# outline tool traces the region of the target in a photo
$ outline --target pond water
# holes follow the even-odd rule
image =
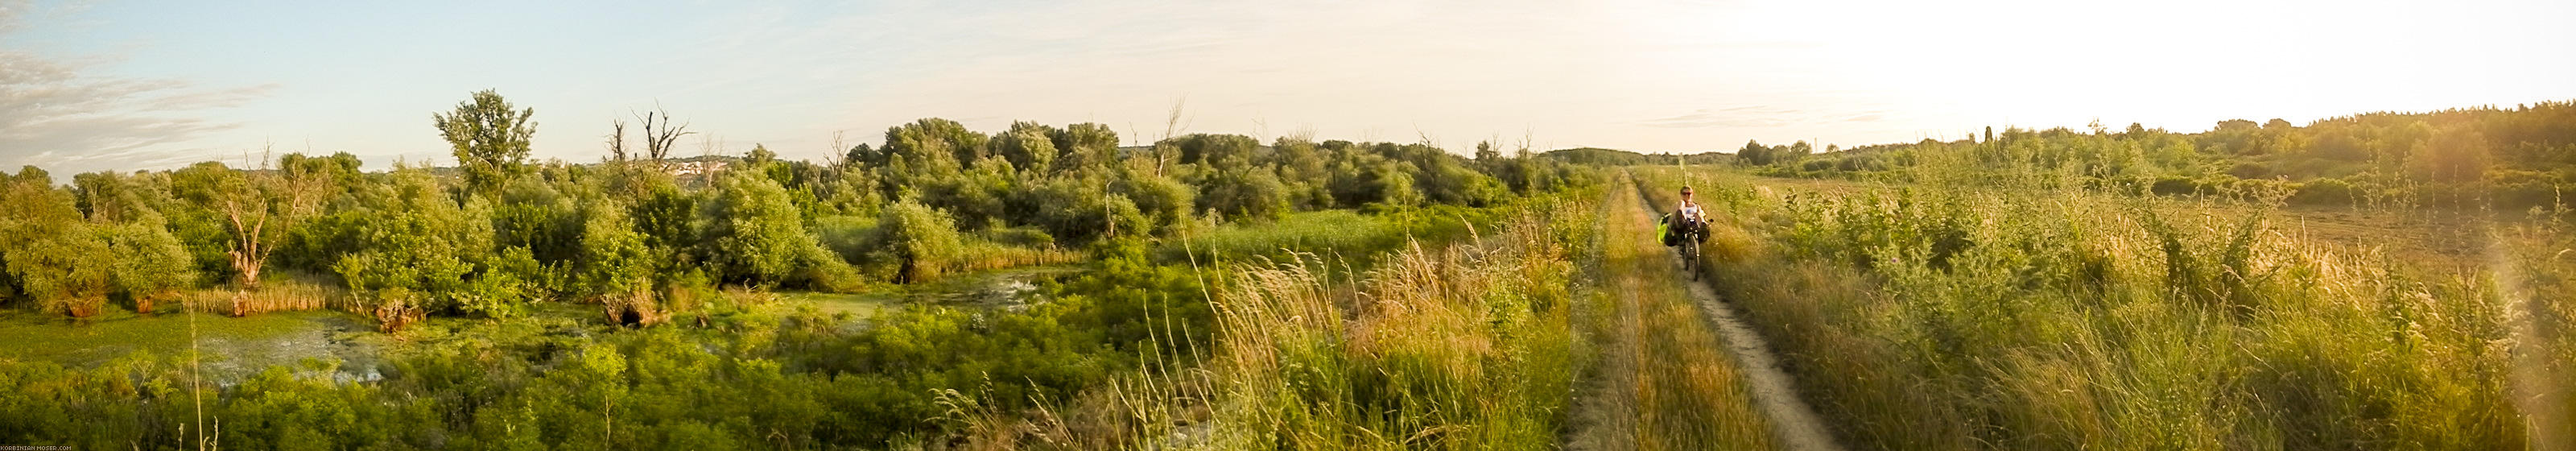
[[[993,270],[948,277],[921,284],[888,286],[868,293],[845,294],[789,291],[780,293],[781,299],[791,302],[810,302],[825,313],[848,313],[854,319],[867,319],[888,309],[910,304],[919,304],[995,308],[1015,311],[1024,309],[1034,301],[1043,282],[1079,274],[1083,267],[1071,265],[1047,265]]]
[[[291,365],[308,358],[362,362],[371,360],[375,354],[371,346],[356,337],[375,334],[372,324],[347,313],[323,311],[275,312],[239,318],[210,314],[193,314],[195,343],[202,354],[201,365],[209,374],[240,377],[274,365]],[[76,321],[56,315],[22,311],[0,312],[0,353],[0,358],[54,362],[73,367],[90,367],[143,350],[159,357],[183,356],[190,344],[192,315],[171,312],[148,316],[116,311],[87,321]]]

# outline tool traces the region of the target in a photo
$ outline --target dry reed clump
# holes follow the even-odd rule
[[[375,306],[371,310],[372,317],[377,319],[379,331],[388,334],[397,333],[425,319],[426,310],[421,304],[422,300],[418,294],[407,289],[397,288],[380,292]]]
[[[627,293],[615,293],[598,297],[600,306],[607,322],[612,325],[649,326],[667,322],[673,314],[664,307],[663,299],[677,299],[694,296],[694,292],[675,289],[662,291],[660,296],[651,288],[639,288]]]
[[[73,318],[78,318],[82,319],[91,318],[103,312],[107,303],[106,296],[79,296],[58,301],[62,307],[65,314]]]
[[[1051,246],[1039,247],[1016,246],[982,242],[968,244],[966,249],[953,259],[940,263],[938,268],[911,280],[920,280],[940,274],[949,274],[1027,266],[1078,263],[1089,256],[1085,252]]]
[[[175,297],[200,312],[222,314],[237,317],[269,312],[344,309],[356,311],[360,308],[343,289],[322,284],[285,278],[274,278],[265,282],[257,290],[200,290],[179,294]]]
[[[134,295],[131,300],[137,313],[147,315],[154,314],[161,303],[166,301],[179,300],[184,304],[185,294],[175,289],[165,289],[151,293]]]

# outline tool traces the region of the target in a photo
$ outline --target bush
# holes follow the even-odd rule
[[[2534,208],[2547,207],[2563,202],[2576,201],[2568,198],[2569,191],[2576,191],[2576,184],[2563,177],[2554,177],[2549,173],[2534,171],[2497,170],[2489,172],[2486,182],[2490,189],[2489,199],[2498,211],[2518,212]]]
[[[878,221],[876,251],[870,259],[891,266],[892,280],[903,283],[913,282],[937,275],[942,262],[958,257],[963,244],[953,221],[943,212],[922,204],[906,200],[889,205],[882,213]]]
[[[2354,204],[2358,193],[2351,184],[2340,179],[2326,178],[2309,181],[2298,185],[2296,193],[2288,200],[2293,203],[2307,205],[2349,206]]]
[[[812,227],[820,243],[846,261],[857,262],[866,262],[875,243],[878,216],[827,216],[814,219]]]
[[[2172,196],[2179,196],[2195,194],[2199,191],[2199,186],[2194,180],[2186,176],[2169,175],[2155,179],[2150,186],[2150,190],[2153,194]]]
[[[186,248],[163,226],[158,215],[150,215],[142,220],[117,226],[110,242],[111,254],[116,256],[115,279],[117,288],[132,299],[136,312],[151,314],[155,301],[174,298],[180,290],[195,286],[199,274]]]

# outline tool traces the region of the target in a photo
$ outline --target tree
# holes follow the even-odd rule
[[[313,214],[325,188],[323,172],[270,171],[264,158],[258,171],[240,171],[231,169],[218,162],[203,162],[172,174],[172,191],[180,198],[221,219],[227,236],[225,256],[241,290],[256,290],[274,247],[285,238],[290,230]]]
[[[113,260],[102,231],[83,220],[72,193],[52,187],[50,174],[29,165],[0,187],[0,258],[17,289],[47,309],[60,311],[74,317],[88,317],[99,313],[110,287]]]
[[[1249,136],[1222,134],[1191,134],[1185,136],[1164,140],[1177,149],[1180,164],[1201,164],[1220,167],[1230,167],[1248,164],[1259,143]]]
[[[664,315],[654,296],[654,277],[657,267],[655,254],[645,241],[645,236],[634,229],[634,225],[624,213],[626,207],[610,204],[591,207],[582,230],[582,253],[576,278],[581,294],[600,303],[612,322],[623,323],[649,323]]]
[[[936,168],[962,168],[973,163],[982,155],[990,138],[982,134],[967,129],[961,124],[947,119],[925,118],[912,123],[889,128],[886,133],[883,148],[878,149],[890,159],[903,159],[916,170],[928,170]]]
[[[109,236],[109,247],[116,260],[114,280],[117,289],[131,298],[138,313],[152,313],[156,301],[174,298],[179,290],[194,285],[198,276],[190,255],[177,237],[170,232],[165,221],[156,213],[146,211],[136,220],[114,226]]]
[[[769,286],[788,280],[800,269],[816,263],[816,255],[829,255],[814,236],[804,228],[800,212],[789,199],[788,192],[775,181],[748,173],[735,172],[726,174],[718,182],[716,197],[705,204],[703,218],[709,246],[704,253],[727,281]]]
[[[433,114],[434,125],[451,145],[453,153],[464,172],[468,187],[473,192],[484,193],[496,190],[503,182],[523,172],[535,125],[531,120],[534,110],[516,108],[493,89],[473,93],[470,100],[462,102],[449,114]]]
[[[666,159],[679,138],[697,132],[685,131],[689,124],[671,125],[671,114],[658,108],[653,111],[632,113],[642,124],[645,152],[641,157],[656,163],[657,169],[660,162]],[[627,161],[632,157],[626,147],[625,132],[628,124],[623,120],[613,120],[608,142],[613,161]]]
[[[1147,234],[1170,231],[1185,224],[1193,214],[1191,210],[1194,204],[1195,191],[1190,186],[1170,178],[1130,169],[1121,177],[1111,183],[1111,192],[1129,199],[1139,211],[1147,217],[1154,226],[1153,230],[1137,230],[1132,233]]]
[[[1054,132],[1051,138],[1055,147],[1060,153],[1053,171],[1062,172],[1104,169],[1117,161],[1119,137],[1115,131],[1104,125],[1093,123],[1078,123]]]
[[[1008,131],[996,136],[991,142],[995,154],[1011,163],[1017,170],[1042,174],[1050,171],[1061,150],[1053,141],[1053,137],[1063,132],[1034,122],[1021,121],[1014,123]]]
[[[8,269],[18,280],[23,290],[49,310],[58,310],[74,317],[86,318],[99,313],[111,288],[113,258],[100,228],[81,222],[69,222],[18,230],[22,234],[38,235],[9,253]]]
[[[73,190],[82,213],[86,215],[90,226],[105,242],[113,261],[110,275],[115,291],[125,293],[134,303],[135,310],[140,313],[152,313],[155,301],[174,297],[178,290],[195,284],[198,273],[192,254],[171,231],[169,222],[154,206],[172,203],[165,190],[145,182],[161,180],[156,176],[129,177],[112,171],[76,175]]]
[[[1747,144],[1740,148],[1736,154],[1737,158],[1753,165],[1768,165],[1776,160],[1771,148],[1758,143],[1758,140],[1748,140]]]
[[[1285,216],[1291,207],[1286,187],[1270,170],[1246,166],[1235,166],[1216,170],[1201,182],[1201,192],[1197,197],[1199,208],[1216,212],[1230,219],[1258,218],[1273,219]]]
[[[331,268],[340,275],[354,294],[378,301],[379,319],[393,325],[416,311],[475,313],[496,316],[509,314],[509,299],[480,299],[473,306],[460,302],[456,294],[467,288],[476,266],[493,250],[493,230],[487,201],[478,197],[461,207],[439,186],[434,176],[420,168],[403,168],[392,173],[393,185],[385,204],[375,211],[377,219],[365,232],[361,251],[345,256]]]

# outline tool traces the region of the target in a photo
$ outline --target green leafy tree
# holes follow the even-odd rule
[[[472,305],[459,302],[458,293],[466,288],[477,267],[493,247],[489,207],[479,198],[464,206],[458,205],[425,169],[409,168],[394,171],[391,198],[375,212],[377,219],[366,232],[362,251],[347,256],[333,266],[355,295],[395,304],[394,310],[417,308],[434,312],[503,316],[515,311],[510,306],[515,299],[475,298]]]
[[[0,258],[18,290],[50,310],[59,311],[75,317],[89,317],[99,313],[111,286],[113,262],[104,231],[83,220],[72,193],[52,187],[50,174],[28,165],[6,183],[5,192],[0,192]]]
[[[1183,164],[1203,164],[1221,167],[1230,167],[1248,164],[1259,143],[1251,137],[1239,135],[1221,134],[1192,134],[1167,140],[1178,151],[1179,162]]]
[[[484,193],[496,190],[506,181],[525,171],[524,163],[530,151],[530,141],[535,130],[532,108],[516,108],[493,89],[472,93],[471,99],[458,104],[450,114],[433,114],[434,125],[449,143],[460,167],[464,170],[467,187],[473,192]]]
[[[1249,218],[1274,219],[1285,216],[1292,207],[1288,188],[1269,170],[1246,166],[1218,169],[1201,182],[1202,191],[1196,198],[1201,209],[1214,211],[1229,219],[1245,219]]]
[[[1052,138],[1064,132],[1035,122],[1021,121],[1014,123],[1008,131],[994,137],[991,143],[995,154],[1009,162],[1018,170],[1043,174],[1051,170],[1060,152]]]
[[[1165,176],[1130,170],[1111,184],[1111,192],[1127,198],[1153,225],[1152,230],[1137,232],[1146,235],[1169,232],[1185,225],[1193,217],[1196,192],[1191,186]]]
[[[298,225],[315,214],[327,188],[327,175],[321,173],[267,170],[241,171],[231,169],[218,162],[203,162],[172,173],[172,193],[185,201],[197,217],[210,219],[219,224],[225,235],[224,257],[239,286],[244,289],[255,290],[275,248],[285,240]]]
[[[176,297],[179,291],[196,284],[199,274],[188,251],[178,238],[170,232],[164,220],[156,213],[147,211],[133,221],[113,226],[109,247],[116,260],[114,279],[117,288],[132,299],[137,313],[151,313],[156,302]]]
[[[655,255],[647,245],[645,235],[636,231],[621,206],[607,205],[592,208],[582,227],[579,286],[589,295],[602,298],[621,296],[639,296],[651,290],[656,267]]]
[[[114,262],[111,277],[116,291],[124,293],[131,299],[137,312],[151,313],[155,302],[175,297],[178,291],[196,283],[198,271],[191,252],[171,231],[169,223],[156,208],[172,204],[166,192],[148,182],[158,179],[150,176],[131,177],[113,172],[97,172],[76,175],[73,191],[90,224],[106,241]]]
[[[946,168],[962,168],[972,164],[983,156],[990,137],[967,129],[961,124],[947,119],[925,118],[912,123],[890,128],[886,133],[884,146],[880,151],[884,154],[888,164],[895,164],[897,160],[914,171],[933,171]]]
[[[819,263],[817,255],[831,255],[804,226],[799,209],[790,201],[788,192],[775,182],[764,177],[737,172],[728,174],[719,179],[714,199],[705,204],[704,219],[709,248],[704,252],[721,271],[726,281],[759,285],[774,285],[788,280],[802,268]]]
[[[1119,137],[1115,131],[1103,124],[1091,123],[1078,123],[1054,132],[1051,137],[1054,146],[1061,154],[1052,170],[1058,173],[1076,171],[1094,171],[1105,170],[1117,162]]]

